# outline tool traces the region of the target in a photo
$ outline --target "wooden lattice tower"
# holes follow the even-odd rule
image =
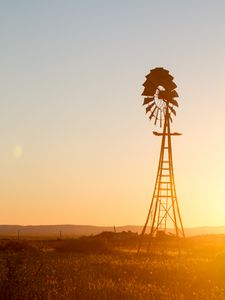
[[[167,234],[168,224],[173,225],[176,237],[185,237],[180,213],[175,186],[173,166],[172,151],[171,136],[178,136],[182,134],[176,132],[171,133],[170,128],[170,124],[172,121],[172,115],[176,115],[175,107],[178,107],[178,102],[174,98],[178,97],[176,90],[175,92],[176,85],[173,81],[173,78],[168,71],[162,68],[155,68],[146,76],[146,80],[144,86],[143,96],[147,96],[144,100],[143,105],[147,105],[146,109],[146,113],[150,112],[150,120],[153,119],[155,124],[159,123],[160,127],[163,127],[163,132],[160,133],[153,131],[154,135],[161,136],[161,148],[157,175],[152,199],[146,221],[141,234],[138,250],[139,253],[141,247],[143,238],[146,232],[147,227],[150,226],[150,238],[157,236],[161,233]]]

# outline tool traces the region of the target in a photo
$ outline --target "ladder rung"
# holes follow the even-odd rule
[[[161,198],[176,198],[176,196],[168,195],[154,195],[155,198],[158,198],[156,197]]]
[[[170,177],[170,175],[164,174],[162,174],[161,177]]]
[[[162,168],[162,170],[170,170],[170,168]]]

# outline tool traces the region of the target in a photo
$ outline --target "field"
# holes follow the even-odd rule
[[[197,299],[211,299],[220,300],[225,299],[225,235],[189,238],[180,243],[181,254],[177,252],[175,241],[160,241],[148,254],[144,251],[138,255],[135,252],[137,237],[133,236],[121,239],[110,238],[106,236],[83,238],[75,240],[55,241],[18,241],[2,240],[0,244],[0,298],[5,300],[10,299],[93,299]]]

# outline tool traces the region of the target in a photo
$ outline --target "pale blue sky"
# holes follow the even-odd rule
[[[159,66],[167,68],[175,78],[180,96],[180,105],[174,125],[175,130],[185,134],[174,142],[174,155],[177,190],[185,226],[208,225],[225,225],[225,190],[223,182],[225,165],[224,157],[225,145],[224,139],[225,119],[225,61],[224,57],[225,41],[225,1],[124,1],[94,1],[0,1],[0,35],[1,39],[0,56],[1,63],[0,74],[1,83],[0,96],[0,135],[1,139],[0,156],[0,223],[41,224],[66,223],[107,225],[114,224],[142,224],[145,220],[155,179],[160,141],[150,133],[154,128],[145,115],[142,105],[142,84],[149,69]]]

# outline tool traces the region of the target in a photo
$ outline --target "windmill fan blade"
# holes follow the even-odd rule
[[[155,111],[157,107],[157,105],[152,112],[149,118],[151,120],[154,115]]]
[[[155,77],[151,74],[150,73],[148,77],[146,76],[147,79],[146,80],[143,85],[143,86],[147,87],[145,86],[152,85],[156,90],[157,88],[159,84],[158,84],[159,82],[158,78]]]
[[[153,101],[155,99],[153,98],[144,98],[143,106],[144,105],[145,105]]]
[[[150,84],[147,86],[146,86],[142,94],[142,96],[154,96],[156,92],[157,88],[156,86],[156,88]]]
[[[156,89],[158,85],[157,81],[156,83],[151,77],[147,79],[146,80],[143,84],[144,88],[145,87],[151,86]]]
[[[171,97],[174,98],[179,97],[178,92],[177,94],[176,90],[172,90],[170,93]]]
[[[158,118],[158,114],[160,109],[158,108],[156,113],[154,125],[156,125]]]
[[[167,81],[169,79],[171,81],[173,81],[174,77],[172,75],[168,75],[167,77]]]
[[[168,74],[169,72],[169,71],[161,67],[156,67],[158,68],[151,69],[150,72],[146,77],[150,75],[151,73],[154,74],[160,73],[159,74],[165,73]]]
[[[177,86],[173,81],[166,81],[168,82],[164,82],[162,85],[167,91],[171,91],[175,89]]]
[[[146,114],[147,112],[148,111],[150,111],[152,109],[155,104],[155,102],[151,103],[146,109]],[[148,110],[147,110],[147,109],[148,109]]]
[[[146,77],[148,79],[152,78],[150,79],[156,83],[162,82],[166,78],[168,77],[169,71],[162,68],[155,68],[150,71],[150,75],[149,73]]]
[[[179,107],[179,106],[178,102],[174,99],[167,99],[167,101],[177,107]]]
[[[151,109],[155,104],[154,102],[147,107],[146,108],[146,113],[150,111]]]
[[[174,115],[176,116],[176,112],[174,108],[170,106],[169,107],[169,108]]]

